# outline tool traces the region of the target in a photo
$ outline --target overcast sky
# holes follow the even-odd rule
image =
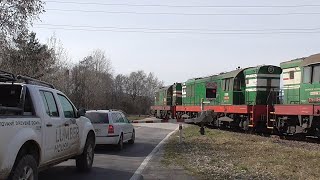
[[[56,1],[47,1],[45,6],[46,12],[40,16],[41,21],[35,22],[33,28],[41,42],[46,42],[48,38],[54,34],[60,39],[67,50],[73,62],[77,62],[93,50],[98,48],[104,50],[111,61],[116,74],[121,73],[126,74],[132,71],[141,70],[148,72],[154,72],[156,76],[167,84],[185,81],[190,78],[210,75],[232,70],[239,66],[244,67],[266,64],[278,65],[282,62],[295,58],[306,56],[320,52],[320,2],[307,0],[271,0],[267,1],[247,0],[223,0],[218,1],[210,0],[192,0],[163,0],[159,1],[141,0],[122,1],[116,0],[58,0]],[[75,3],[61,3],[63,2],[77,2]],[[299,6],[301,5],[314,5],[312,6]],[[265,6],[263,7],[251,7],[253,6]]]

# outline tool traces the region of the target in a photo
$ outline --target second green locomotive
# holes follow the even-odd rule
[[[251,129],[259,131],[267,130],[283,134],[300,134],[311,135],[320,137],[320,54],[316,54],[311,56],[292,60],[281,63],[280,67],[271,65],[265,65],[254,67],[245,68],[201,78],[190,79],[182,83],[177,83],[167,88],[161,89],[157,93],[165,92],[167,95],[157,95],[155,106],[150,107],[156,115],[161,118],[194,118],[199,116],[200,112],[207,110],[212,110],[215,115],[213,118],[212,124],[219,127],[233,127],[245,129]],[[280,89],[281,76],[283,84],[283,90]],[[180,98],[174,101],[175,96]]]

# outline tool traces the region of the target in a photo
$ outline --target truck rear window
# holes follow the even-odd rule
[[[18,107],[20,102],[20,98],[21,94],[22,86],[18,85],[0,85],[0,106],[9,107]]]
[[[11,115],[34,115],[34,110],[32,101],[28,89],[23,90],[23,86],[19,85],[11,84],[1,84],[0,87],[0,115],[6,115],[4,116]]]
[[[89,119],[90,119],[91,123],[96,124],[109,124],[109,122],[108,113],[94,112],[87,112],[85,116],[86,117]]]

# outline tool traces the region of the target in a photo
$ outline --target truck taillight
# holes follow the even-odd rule
[[[108,128],[108,133],[112,134],[113,132],[114,134],[114,126],[113,125],[109,125]]]

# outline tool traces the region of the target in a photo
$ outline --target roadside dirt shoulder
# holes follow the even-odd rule
[[[148,166],[144,171],[142,174],[143,179],[146,180],[197,180],[197,178],[189,174],[188,173],[184,168],[180,167],[177,165],[167,165],[161,161],[163,161],[164,152],[164,148],[162,147],[148,164]]]

